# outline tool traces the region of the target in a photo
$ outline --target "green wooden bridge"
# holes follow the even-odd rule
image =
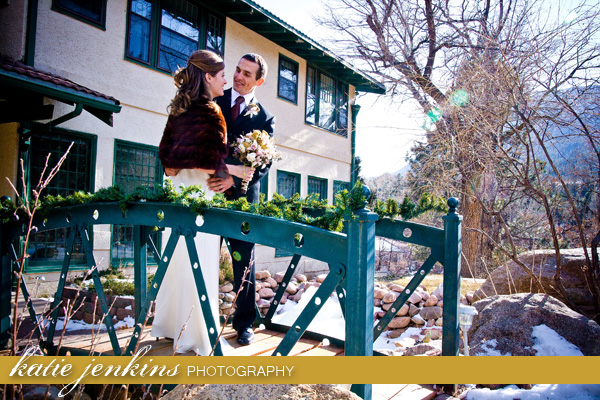
[[[346,356],[374,356],[373,343],[437,262],[444,266],[444,291],[442,356],[457,356],[459,349],[459,324],[461,225],[462,217],[455,211],[459,201],[452,198],[448,200],[449,212],[444,217],[443,229],[398,220],[382,219],[366,208],[366,203],[346,221],[346,233],[333,232],[294,222],[237,211],[212,208],[197,217],[188,207],[166,203],[140,202],[132,203],[124,215],[117,202],[96,203],[58,208],[50,216],[33,222],[39,231],[68,227],[68,238],[54,305],[47,334],[37,327],[35,332],[48,354],[55,354],[54,337],[60,301],[65,284],[76,234],[79,233],[98,298],[112,346],[115,355],[131,355],[136,346],[152,303],[155,299],[178,240],[186,241],[201,304],[210,339],[214,345],[218,336],[217,322],[213,320],[194,242],[195,232],[203,232],[247,241],[283,250],[294,254],[268,312],[258,320],[269,329],[287,332],[272,355],[287,355],[305,332],[330,295],[336,292],[346,321],[344,349]],[[94,258],[92,245],[88,236],[88,229],[95,224],[119,224],[134,225],[135,328],[129,344],[125,350],[120,348]],[[373,327],[375,254],[375,236],[388,238],[427,247],[431,252],[411,281],[377,325]],[[274,324],[271,320],[302,256],[326,262],[329,267],[328,275],[311,300],[291,327]],[[17,244],[27,229],[27,220],[1,224],[0,237],[2,268],[0,272],[0,342],[6,347],[11,329],[11,287],[18,257]],[[161,253],[154,247],[149,235],[154,227],[173,229]],[[146,285],[147,267],[147,252],[149,245],[158,266],[149,290]],[[353,385],[352,390],[364,399],[371,399],[371,385]],[[23,279],[20,288],[26,301],[31,297]],[[33,321],[39,321],[33,306],[28,300],[29,313]],[[223,355],[218,343],[214,355]]]

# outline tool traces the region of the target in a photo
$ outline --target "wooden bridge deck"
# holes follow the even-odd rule
[[[224,356],[270,356],[284,337],[284,333],[263,329],[255,329],[255,340],[250,346],[240,346],[237,342],[237,333],[228,325],[224,330],[222,337],[227,341],[228,346],[223,346]],[[60,347],[99,352],[106,355],[114,355],[108,334],[104,331],[92,339],[89,333],[65,336]],[[344,350],[331,345],[324,345],[319,341],[302,338],[291,351],[289,356],[335,356],[344,355]],[[139,343],[139,348],[148,345],[153,347],[147,355],[162,356],[178,355],[195,356],[194,352],[181,353],[173,354],[173,340],[162,338],[158,339],[150,336],[151,327],[147,326]],[[133,328],[117,330],[120,347],[124,350],[132,334]]]

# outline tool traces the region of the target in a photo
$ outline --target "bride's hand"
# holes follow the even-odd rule
[[[242,179],[249,180],[247,181],[251,180],[254,174],[255,170],[255,168],[247,167],[243,165],[231,165],[227,164],[227,168],[230,174]]]

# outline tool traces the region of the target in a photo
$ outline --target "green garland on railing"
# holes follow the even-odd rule
[[[349,211],[362,208],[365,203],[365,196],[362,183],[358,182],[351,191],[343,190],[335,194],[335,205],[329,205],[326,200],[320,200],[317,195],[310,195],[303,199],[297,194],[287,199],[277,193],[273,193],[273,199],[266,201],[263,194],[258,203],[249,203],[245,198],[229,201],[221,194],[216,194],[212,200],[206,198],[205,192],[200,186],[192,185],[185,187],[176,188],[168,178],[162,186],[152,188],[139,186],[132,193],[127,194],[118,186],[102,188],[94,193],[76,192],[68,196],[52,195],[43,196],[37,214],[42,217],[46,217],[57,208],[75,205],[105,202],[118,202],[122,212],[126,213],[130,204],[137,202],[162,202],[187,206],[198,215],[212,207],[247,212],[259,215],[273,217],[301,223],[332,231],[343,231],[343,221],[356,216]],[[416,206],[407,196],[400,205],[394,198],[384,202],[379,200],[371,205],[380,218],[386,217],[395,218],[399,216],[405,219],[413,218],[428,210],[447,212],[445,201],[441,198],[430,195],[424,195]],[[28,217],[21,202],[17,206],[6,196],[0,199],[0,221],[23,220]]]

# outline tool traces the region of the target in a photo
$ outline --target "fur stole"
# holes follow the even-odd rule
[[[226,123],[220,108],[217,104],[211,101],[207,103],[194,102],[186,112],[177,116],[169,116],[159,147],[159,157],[163,167],[179,169],[218,169],[224,167],[224,159],[228,153]]]

